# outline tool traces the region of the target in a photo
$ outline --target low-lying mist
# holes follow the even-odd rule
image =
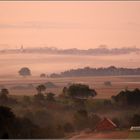
[[[102,55],[98,56],[80,55],[58,55],[42,54],[32,53],[34,54],[26,53],[19,53],[17,54],[0,54],[0,67],[1,65],[0,74],[1,76],[6,75],[18,75],[18,70],[22,67],[29,67],[32,71],[32,75],[37,75],[43,72],[49,74],[55,72],[59,73],[59,72],[71,69],[79,68],[88,66],[93,67],[107,67],[112,65],[118,67],[125,67],[134,68],[139,67],[139,62],[140,60],[139,55],[133,53],[129,54],[125,54],[117,56],[118,55]]]

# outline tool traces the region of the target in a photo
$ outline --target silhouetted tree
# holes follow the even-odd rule
[[[7,88],[2,88],[0,92],[0,104],[3,105],[7,105],[12,104],[10,105],[17,104],[17,100],[11,97],[8,97],[9,92]]]
[[[1,106],[0,107],[0,132],[1,138],[8,137],[10,136],[8,135],[12,133],[12,128],[10,131],[9,129],[13,127],[13,124],[15,120],[15,115],[14,114],[9,107]]]
[[[67,91],[65,88],[65,91],[69,97],[76,98],[87,98],[91,96],[92,97],[96,96],[97,94],[95,90],[94,89],[90,89],[88,85],[80,84],[74,84],[70,85],[67,89]]]
[[[30,76],[31,75],[31,71],[28,67],[25,67],[21,68],[18,72],[20,75],[25,77],[26,76]]]
[[[47,99],[49,101],[55,101],[55,97],[54,99],[55,94],[50,92],[48,93],[47,94],[46,100]]]
[[[39,94],[40,93],[47,91],[46,90],[46,86],[42,84],[41,84],[36,87],[36,88]]]
[[[140,105],[140,101],[139,103],[140,99],[140,90],[138,89],[132,90],[132,91],[125,89],[127,90],[122,91],[118,94],[116,96],[112,96],[112,98],[115,102],[120,104],[121,105]]]
[[[8,89],[4,88],[1,89],[1,94],[3,94],[8,95],[9,93]]]
[[[4,88],[2,88],[0,94],[0,103],[3,103],[1,104],[5,103],[4,104],[7,103],[8,99],[8,95],[9,93],[8,89]]]
[[[62,93],[64,97],[68,96],[67,93],[67,89],[68,91],[67,87],[64,87]]]

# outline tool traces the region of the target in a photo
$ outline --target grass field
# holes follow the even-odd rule
[[[127,88],[128,89],[140,88],[140,76],[105,76],[83,77],[76,77],[58,78],[46,78],[34,77],[30,76],[32,77],[28,77],[24,78],[22,77],[6,78],[1,78],[0,80],[0,84],[2,88],[3,86],[9,89],[10,93],[13,95],[33,95],[36,93],[36,89],[35,88],[38,84],[42,84],[49,81],[53,82],[53,83],[59,87],[55,88],[47,88],[47,92],[53,92],[57,95],[61,93],[64,86],[67,86],[68,83],[80,83],[87,84],[92,88],[93,88],[97,91],[98,95],[94,98],[109,98],[113,95],[115,95],[119,93],[122,90]],[[14,86],[27,86],[28,84],[32,84],[34,88],[17,89],[13,89]],[[105,86],[104,83],[106,81],[111,81],[112,85],[113,86]]]
[[[133,131],[135,132],[130,132],[128,136],[128,138],[135,139],[140,139],[140,131]]]

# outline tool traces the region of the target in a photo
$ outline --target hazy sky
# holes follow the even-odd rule
[[[84,48],[82,49],[91,48],[95,48],[101,44],[105,44],[111,47],[134,46],[140,47],[140,1],[133,2],[128,1],[124,2],[114,1],[110,2],[98,1],[91,1],[87,2],[81,1],[77,2],[73,1],[51,1],[34,2],[36,1],[25,2],[19,1],[21,2],[0,1],[0,47],[7,47],[7,43],[10,46],[18,46],[19,48],[22,43],[25,47],[30,46],[34,46],[43,45],[54,46],[60,48]]]

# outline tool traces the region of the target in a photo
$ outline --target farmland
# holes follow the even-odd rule
[[[63,87],[66,86],[71,83],[80,83],[89,85],[90,87],[95,89],[96,90],[98,94],[95,98],[100,99],[105,99],[109,98],[113,95],[114,95],[118,94],[121,90],[128,89],[132,89],[139,88],[140,86],[140,76],[105,76],[83,77],[79,77],[73,78],[75,77],[57,78],[42,78],[35,76],[28,77],[24,77],[16,76],[17,77],[6,78],[2,78],[0,79],[0,83],[1,87],[3,86],[9,89],[11,95],[33,95],[37,92],[36,91],[35,87],[40,84],[42,84],[48,82],[52,82],[58,87],[51,88],[47,88],[47,92],[52,92],[58,95],[62,92]],[[108,86],[104,84],[105,81],[109,81],[111,82],[111,86]],[[28,87],[28,85],[32,85],[32,87]]]

